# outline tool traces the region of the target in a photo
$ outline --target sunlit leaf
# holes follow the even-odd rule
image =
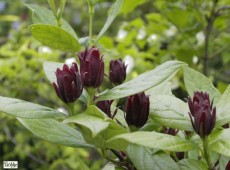
[[[181,67],[186,65],[185,63],[178,61],[169,61],[164,63],[156,68],[150,71],[144,73],[135,78],[134,79],[115,87],[112,89],[101,93],[98,98],[97,101],[102,100],[108,100],[117,99],[129,96],[147,90],[160,84],[167,81],[175,75],[175,74]]]
[[[59,122],[53,119],[27,119],[17,118],[22,125],[24,126],[34,134],[39,137],[48,141],[67,146],[76,147],[92,147],[91,145],[87,144],[83,138],[81,133],[65,124]]]
[[[74,53],[80,49],[80,45],[78,41],[70,34],[64,30],[59,27],[51,25],[45,24],[35,24],[30,26],[30,30],[34,38],[41,42],[42,44],[50,47],[56,49],[64,51],[70,51]]]
[[[65,117],[67,116],[63,113],[59,112],[58,111],[47,107],[32,103],[17,99],[5,97],[0,97],[0,112],[3,112],[11,115],[17,117],[34,119],[53,118],[61,117]]]

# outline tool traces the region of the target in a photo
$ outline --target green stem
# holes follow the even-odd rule
[[[94,104],[94,98],[96,91],[96,89],[94,88],[87,88],[86,90],[88,94],[88,105],[90,105]]]
[[[210,170],[214,170],[215,169],[212,163],[209,150],[208,147],[208,137],[204,137],[206,138],[202,139],[203,143],[203,148],[204,156]]]
[[[73,116],[75,113],[75,104],[73,103],[69,103],[67,104],[69,111],[70,115],[68,116]]]
[[[93,4],[89,4],[89,18],[90,16],[89,21],[89,42],[91,46],[93,43],[93,21],[94,9],[94,5]]]

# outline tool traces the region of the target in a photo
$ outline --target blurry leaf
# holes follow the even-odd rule
[[[134,144],[130,144],[128,147],[127,152],[129,157],[137,169],[138,170],[178,170],[179,168],[178,166],[173,160],[170,156],[162,152],[156,153],[153,152],[153,150],[148,148],[139,146]]]
[[[187,11],[174,8],[174,9],[171,10],[166,12],[165,13],[168,19],[174,24],[178,27],[184,28],[188,22],[189,21],[190,13]]]
[[[79,43],[82,45],[87,46],[87,45],[89,41],[89,37],[87,36],[88,37],[84,37],[79,39]]]
[[[220,127],[228,123],[230,123],[230,84],[227,89],[226,89],[224,93],[221,97],[219,101],[216,106],[217,111],[216,109],[217,114],[216,117],[216,125],[214,126],[219,127]]]
[[[159,66],[151,71],[146,72],[140,75],[132,80],[129,81],[113,88],[113,89],[100,93],[98,98],[97,101],[102,100],[108,100],[117,99],[129,96],[147,90],[160,84],[167,81],[174,76],[177,71],[183,66],[187,64],[184,63],[179,61],[168,61]]]
[[[179,47],[179,49],[177,45],[177,49],[175,51],[176,58],[180,61],[181,61],[185,62],[189,65],[193,64],[193,56],[197,53],[195,53],[196,51],[189,46],[183,47]]]
[[[47,0],[50,8],[51,8],[53,13],[56,14],[56,5],[54,1],[55,0]]]
[[[67,146],[76,147],[92,147],[92,146],[86,143],[83,138],[81,133],[65,124],[59,122],[53,119],[25,119],[17,118],[22,125],[24,126],[34,134],[39,137],[44,139],[48,141]]]
[[[124,0],[116,0],[116,1],[111,10],[111,13],[109,14],[107,19],[102,29],[98,35],[95,41],[96,42],[100,39],[107,30],[112,23],[115,18],[117,15],[122,6]]]
[[[110,163],[108,163],[104,166],[102,170],[123,170],[123,168],[119,167],[118,167],[112,163],[108,162]]]
[[[54,82],[57,83],[56,76],[56,74],[55,73],[57,68],[61,68],[62,70],[64,63],[53,62],[47,61],[43,63],[43,68],[45,72],[46,77],[47,77],[51,84]],[[85,103],[89,102],[88,101],[88,96],[87,92],[83,89],[83,91],[79,99],[80,100]]]
[[[0,111],[11,115],[17,117],[35,119],[50,118],[65,117],[67,116],[63,113],[59,112],[58,111],[47,107],[32,103],[17,99],[5,97],[0,97]]]
[[[80,49],[80,45],[78,41],[70,34],[64,30],[59,27],[51,25],[45,24],[35,24],[30,26],[30,30],[34,38],[41,42],[44,45],[46,45],[52,48],[64,51],[70,51],[74,53]]]
[[[40,23],[44,24],[48,24],[57,26],[57,22],[55,16],[54,17],[53,12],[43,7],[37,5],[31,4],[26,4],[26,5],[33,13],[33,23],[36,24]],[[75,32],[71,26],[63,19],[62,18],[62,23],[61,28],[70,34],[77,40],[78,40],[78,38]]]
[[[81,130],[84,138],[87,142],[95,145],[98,147],[107,148],[110,146],[106,145],[106,140],[110,139],[116,135],[124,133],[127,133],[127,130],[122,127],[109,118],[95,106],[91,105],[87,109],[83,114],[79,114],[75,116],[68,118],[64,120],[64,123],[72,123],[70,122],[76,123]]]
[[[222,155],[224,155],[230,157],[230,134],[229,136],[230,132],[230,129],[228,128],[229,129],[218,130],[214,131],[209,137],[209,148],[214,151]]]
[[[193,159],[182,159],[184,160],[180,160],[177,164],[179,165],[180,169],[181,170],[194,170],[192,169],[197,170],[207,170],[208,168],[207,164],[204,162],[199,160]]]
[[[128,144],[136,144],[142,146],[156,149],[160,149],[168,151],[187,151],[193,149],[194,145],[188,141],[179,137],[160,133],[154,132],[136,131],[138,132],[129,133],[118,135],[113,138],[109,139],[106,143],[108,147],[119,150],[124,150],[127,148]]]
[[[134,0],[136,1],[132,0],[124,0],[124,3],[120,13],[124,14],[125,15],[126,15],[131,12],[133,12],[135,8],[142,4],[146,2],[146,0]]]
[[[0,21],[4,21],[13,22],[19,21],[21,19],[17,16],[13,15],[0,15]]]
[[[210,98],[210,100],[214,99],[214,103],[217,103],[219,100],[221,96],[221,93],[215,88],[210,80],[205,76],[199,72],[192,69],[188,67],[184,67],[184,81],[187,91],[191,97],[193,96],[195,91],[201,91],[206,92],[209,94]]]
[[[188,105],[179,99],[173,96],[163,95],[157,95],[155,96],[150,98],[150,117],[157,122],[167,127],[170,127],[176,129],[184,130],[193,131],[193,130],[190,119],[188,113],[189,112]]]
[[[222,170],[226,170],[226,166],[230,160],[230,158],[222,155],[221,154],[219,162],[219,166],[220,168],[218,169]]]

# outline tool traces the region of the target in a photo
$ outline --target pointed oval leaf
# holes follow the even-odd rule
[[[182,159],[184,160],[180,160],[177,164],[178,164],[180,168],[178,169],[183,170],[194,170],[192,169],[197,170],[208,170],[208,167],[206,163],[202,161],[194,159]]]
[[[117,99],[129,96],[147,90],[160,84],[168,80],[174,76],[174,75],[181,67],[186,65],[185,63],[178,61],[168,61],[159,66],[153,70],[142,74],[132,80],[118,86],[117,86],[110,90],[101,93],[96,101]]]
[[[105,141],[119,134],[127,133],[127,130],[113,121],[113,120],[109,118],[95,106],[88,106],[87,110],[82,114],[79,114],[75,116],[68,118],[63,122],[66,123],[76,123],[77,125],[81,130],[85,140],[89,143],[93,144],[98,147],[104,148],[108,148]]]
[[[150,101],[151,105],[150,106],[150,117],[157,122],[167,127],[170,127],[176,129],[184,130],[193,131],[193,130],[190,119],[188,113],[189,112],[188,105],[179,99],[173,96],[163,95],[162,95],[151,96]]]
[[[91,145],[87,144],[83,138],[81,133],[65,124],[59,122],[53,119],[27,119],[17,118],[19,122],[34,134],[39,137],[48,141],[67,146],[76,147],[92,147]]]
[[[221,96],[221,93],[217,90],[209,79],[205,76],[199,72],[192,69],[188,67],[184,67],[184,81],[186,89],[190,96],[193,96],[195,91],[201,91],[208,92],[211,100],[214,99],[214,104],[218,102]]]
[[[216,119],[216,127],[220,127],[226,124],[226,123],[230,123],[230,84],[227,89],[226,89],[224,93],[221,97],[219,101],[216,106],[217,111],[216,109],[217,114]]]
[[[58,111],[47,107],[32,103],[17,99],[5,97],[1,97],[0,95],[0,111],[11,115],[17,117],[34,119],[53,118],[61,117],[65,117],[67,116],[63,113],[59,112]]]
[[[181,139],[180,137],[154,132],[136,131],[138,132],[129,133],[118,135],[111,139],[107,140],[107,145],[111,148],[117,149],[120,150],[124,149],[125,150],[127,148],[128,144],[135,144],[146,147],[171,151],[179,151],[177,152],[183,151],[187,151],[192,149],[196,146],[194,144],[184,139]]]
[[[80,45],[78,41],[70,34],[61,28],[56,26],[45,24],[34,24],[29,27],[33,37],[37,40],[43,44],[52,48],[57,49],[63,51],[70,51],[74,53],[80,49]]]
[[[209,148],[214,151],[220,154],[230,157],[230,148],[229,150],[230,146],[230,129],[228,128],[229,129],[218,130],[214,131],[209,137]]]
[[[148,148],[139,146],[134,144],[130,144],[128,147],[127,152],[129,157],[137,169],[138,170],[178,170],[179,168],[178,166],[172,158],[168,155],[162,152],[154,152],[153,149]]]
[[[55,73],[58,67],[59,68],[63,68],[64,63],[53,62],[47,61],[43,63],[43,68],[45,72],[45,74],[48,79],[51,83],[56,82],[56,77]]]
[[[35,24],[40,23],[44,24],[48,24],[57,26],[57,22],[55,16],[54,17],[53,12],[48,9],[37,5],[31,4],[25,4],[25,6],[29,8],[33,13],[33,23]],[[78,40],[78,38],[75,32],[71,26],[63,19],[62,18],[62,23],[61,28],[69,33],[77,40]]]
[[[124,0],[116,0],[116,1],[111,10],[111,13],[109,14],[107,19],[102,29],[98,35],[95,41],[96,42],[102,37],[112,23],[115,18],[117,15],[122,6]]]

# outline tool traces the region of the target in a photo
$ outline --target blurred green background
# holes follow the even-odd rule
[[[104,56],[106,67],[106,73],[108,74],[109,60],[116,58],[123,58],[128,65],[128,80],[146,71],[154,68],[158,65],[169,60],[180,60],[186,62],[191,67],[205,74],[213,81],[215,85],[222,93],[230,82],[230,50],[229,46],[230,38],[230,0],[140,0],[136,1],[132,0],[125,0],[122,8],[117,18],[103,37],[96,45],[102,52]],[[42,45],[31,37],[28,26],[32,24],[31,13],[24,5],[25,3],[36,4],[49,8],[46,0],[0,0],[0,95],[4,96],[17,98],[47,106],[58,109],[64,106],[57,98],[52,86],[45,77],[42,67],[43,61],[71,62],[77,56],[73,54],[61,52]],[[18,123],[16,119],[0,112],[0,161],[7,160],[19,160],[19,169],[39,169],[44,170],[51,169],[69,170],[74,169],[78,170],[90,169],[94,170],[101,169],[106,162],[102,160],[98,152],[94,150],[69,148],[50,143],[36,137]],[[79,37],[84,37],[88,36],[88,11],[87,0],[67,0],[66,8],[63,16],[70,24],[74,29]],[[110,0],[98,0],[96,5],[93,26],[94,35],[97,35],[104,24],[111,5],[116,1]],[[184,98],[187,94],[183,85],[183,73],[180,71],[172,81],[172,85],[173,93],[179,97]],[[112,87],[107,78],[105,78],[102,89],[108,88]],[[216,15],[212,12],[220,10]]]

